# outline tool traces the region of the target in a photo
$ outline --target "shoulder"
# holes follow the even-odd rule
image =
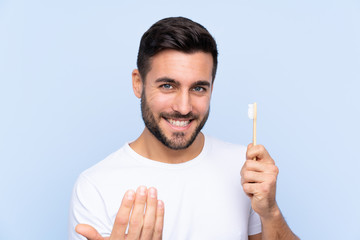
[[[206,149],[207,154],[206,154],[208,159],[212,159],[213,162],[231,168],[237,169],[241,168],[244,163],[246,159],[246,148],[244,145],[236,144],[220,140],[214,137],[206,136],[206,140],[207,151]]]
[[[113,173],[114,173],[120,169],[123,169],[127,167],[132,161],[131,162],[131,157],[128,153],[127,149],[128,145],[126,144],[121,147],[121,148],[114,152],[110,154],[102,160],[82,172],[79,177],[80,180],[83,179],[86,181],[91,182],[95,181],[98,179],[104,179],[104,177],[109,176]]]
[[[237,156],[242,155],[246,153],[246,146],[240,144],[236,144],[220,140],[211,136],[205,136],[206,141],[210,151],[211,151],[213,155],[214,153],[225,154],[225,156],[232,155],[234,155],[233,154]]]

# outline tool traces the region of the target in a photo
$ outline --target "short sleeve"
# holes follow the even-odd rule
[[[262,230],[261,221],[259,216],[251,207],[250,212],[249,218],[248,231],[248,235],[254,235],[260,233],[261,233]]]
[[[101,196],[101,194],[98,190],[95,185],[90,182],[84,175],[80,175],[75,184],[73,190],[70,205],[69,215],[68,230],[68,240],[87,240],[83,237],[74,231],[77,224],[88,224],[95,228],[100,234],[105,237],[110,236],[112,223],[106,213],[106,209],[105,204]]]

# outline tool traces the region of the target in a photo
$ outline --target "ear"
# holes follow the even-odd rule
[[[143,83],[139,72],[136,68],[132,73],[132,81],[133,89],[134,93],[137,98],[141,98],[143,86]]]

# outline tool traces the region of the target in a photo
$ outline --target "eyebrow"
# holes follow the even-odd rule
[[[180,84],[179,82],[174,80],[174,79],[166,77],[161,77],[163,78],[159,78],[154,81],[157,83],[171,83]]]
[[[196,82],[192,85],[197,86],[205,86],[210,87],[211,83],[210,85],[210,82],[202,80]]]
[[[161,77],[163,78],[159,78],[154,81],[157,83],[173,83],[177,85],[180,85],[180,82],[175,80],[171,78],[165,77]],[[203,86],[210,87],[211,85],[209,81],[201,80],[199,80],[192,84],[192,86]]]

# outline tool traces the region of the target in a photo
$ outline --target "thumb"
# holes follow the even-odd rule
[[[109,238],[104,238],[100,235],[96,229],[91,226],[87,224],[79,224],[75,227],[75,231],[85,237],[89,240],[104,240]]]
[[[254,145],[255,144],[251,143],[247,145],[247,150],[248,150],[254,146]]]

